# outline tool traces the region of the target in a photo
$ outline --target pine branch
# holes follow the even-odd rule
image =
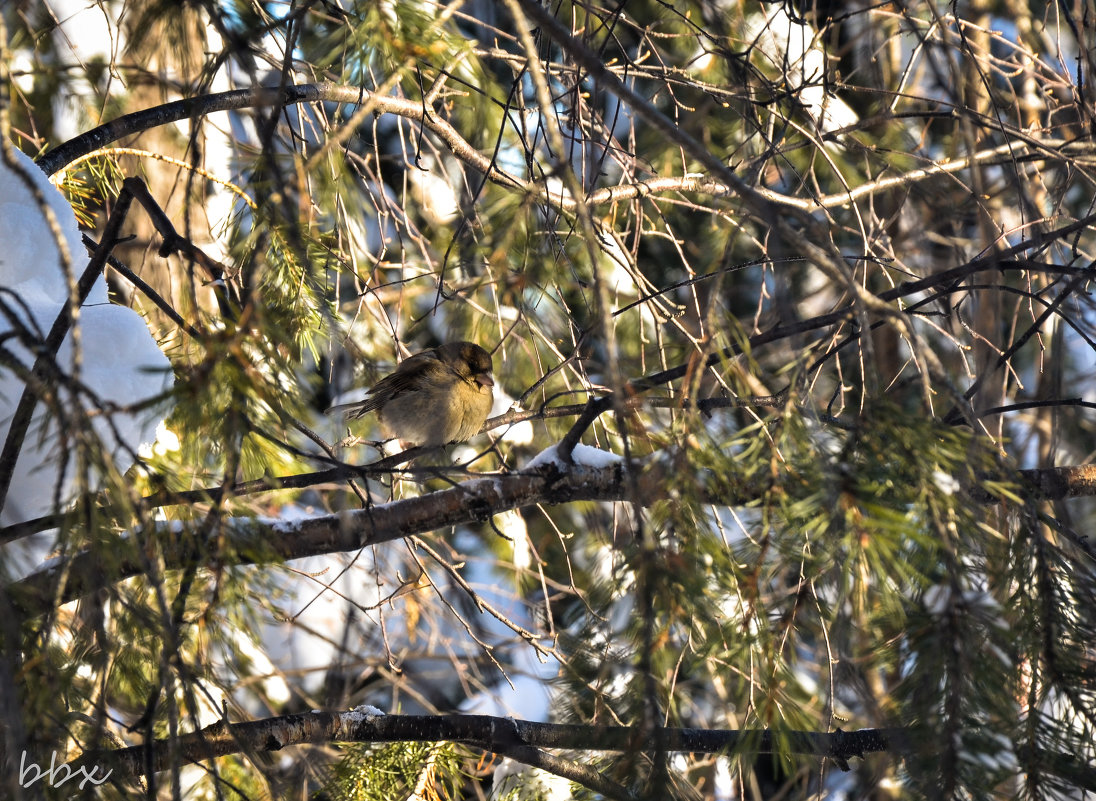
[[[294,745],[340,742],[380,743],[393,742],[460,742],[548,770],[615,798],[628,798],[626,793],[612,793],[609,781],[588,767],[568,760],[542,759],[530,750],[547,748],[583,751],[646,752],[655,748],[649,731],[641,727],[545,723],[483,715],[376,715],[354,710],[338,713],[320,711],[231,724],[220,722],[172,741],[164,739],[122,749],[89,751],[67,766],[75,773],[82,770],[117,780],[170,769],[175,758],[184,763],[194,763],[237,753],[273,752]],[[871,753],[906,751],[905,729],[867,729],[835,732],[666,728],[658,731],[661,747],[672,752],[723,754],[736,749],[764,754],[785,752],[830,758],[845,771],[849,759]]]
[[[216,549],[220,559],[234,553],[237,564],[262,564],[354,550],[447,527],[481,522],[503,512],[539,504],[556,505],[581,501],[618,501],[638,498],[647,505],[665,498],[673,482],[667,471],[675,469],[657,458],[636,466],[629,477],[623,463],[600,467],[571,464],[565,469],[553,462],[516,473],[470,480],[451,488],[367,508],[283,522],[242,517],[228,519],[217,534],[224,542]],[[105,574],[100,554],[85,551],[55,562],[5,588],[9,598],[32,617],[144,571],[145,565],[137,553],[126,557],[122,541],[113,574]],[[1045,468],[992,477],[996,483],[1016,482],[1027,500],[1046,500],[1096,495],[1096,464],[1070,467]],[[181,536],[176,524],[161,524],[153,535],[160,540],[165,569],[177,569],[208,556],[210,545],[202,539]],[[704,475],[698,473],[695,488],[704,502],[735,506],[757,499],[766,491],[766,486],[721,480],[718,495],[707,489]],[[972,500],[987,503],[1001,500],[982,490],[971,490]],[[58,593],[55,584],[63,575],[66,581]]]

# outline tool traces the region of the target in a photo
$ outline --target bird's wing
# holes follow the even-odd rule
[[[440,361],[434,349],[429,349],[412,356],[402,362],[396,371],[383,378],[370,388],[366,397],[360,400],[334,406],[325,410],[328,415],[347,411],[350,417],[359,418],[370,412],[378,410],[391,399],[419,386],[421,377],[427,370],[436,369]]]
[[[377,382],[369,391],[370,397],[365,402],[375,404],[369,408],[376,408],[386,402],[407,392],[422,387],[422,376],[429,372],[436,372],[441,363],[434,348],[416,354],[403,361],[396,371]]]
[[[361,400],[355,401],[342,404],[332,405],[325,410],[325,414],[332,415],[347,413],[350,418],[357,418],[363,416],[367,413],[376,409],[379,405],[379,399],[367,397]]]

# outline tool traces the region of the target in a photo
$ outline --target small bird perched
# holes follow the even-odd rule
[[[405,446],[436,446],[468,440],[480,431],[491,409],[494,383],[492,357],[485,349],[472,342],[461,341],[449,343],[415,354],[400,363],[395,371],[375,384],[363,400],[331,407],[326,413],[346,412],[350,418],[359,418],[371,411],[376,411],[385,437],[397,437]]]

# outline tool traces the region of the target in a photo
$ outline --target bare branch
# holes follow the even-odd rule
[[[88,751],[69,765],[74,771],[98,769],[100,776],[108,770],[118,774],[115,778],[142,776],[169,768],[176,753],[186,762],[194,763],[237,753],[275,752],[289,746],[338,742],[458,742],[494,752],[545,769],[600,791],[609,788],[597,780],[598,773],[573,762],[567,770],[559,760],[538,758],[528,750],[544,748],[590,751],[647,752],[655,748],[649,732],[639,727],[543,723],[482,715],[373,715],[354,710],[340,713],[317,712],[232,724],[219,723],[171,741],[163,740],[116,750]],[[833,732],[664,728],[657,731],[660,747],[667,751],[718,754],[738,749],[756,753],[798,753],[831,758],[843,765],[852,757],[903,749],[904,729],[869,729]]]

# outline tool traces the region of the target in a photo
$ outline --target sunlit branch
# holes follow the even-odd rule
[[[668,497],[673,479],[681,481],[680,466],[672,467],[658,458],[634,466],[631,475],[622,462],[598,467],[549,463],[516,473],[479,478],[421,496],[359,509],[284,522],[245,517],[227,519],[214,535],[219,540],[218,558],[224,560],[230,554],[236,564],[265,564],[312,556],[355,551],[361,548],[453,526],[479,523],[503,512],[540,504],[554,505],[586,501],[624,501],[637,499],[648,505]],[[104,573],[102,555],[88,550],[54,562],[6,588],[12,601],[33,615],[143,572],[147,566],[137,553],[127,556],[125,546],[135,544],[123,539],[117,549],[118,560],[111,575]],[[1021,496],[1033,501],[1096,495],[1096,464],[1020,471],[985,478],[987,482],[1015,483]],[[209,557],[208,539],[181,531],[176,524],[159,524],[148,534],[160,540],[165,569],[174,569]],[[763,482],[729,481],[727,475],[710,488],[707,471],[699,470],[693,488],[702,502],[735,507],[761,498],[775,479]],[[978,489],[970,494],[975,501],[990,503],[1000,499]],[[55,585],[62,576],[66,582],[59,590]]]

